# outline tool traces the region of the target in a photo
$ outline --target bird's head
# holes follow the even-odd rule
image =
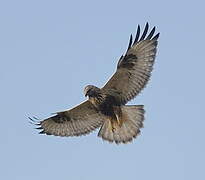
[[[87,85],[84,89],[85,98],[87,96],[91,97],[95,97],[99,94],[100,90],[98,87],[91,85]]]

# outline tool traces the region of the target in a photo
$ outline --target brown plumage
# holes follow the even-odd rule
[[[36,123],[39,127],[36,129],[41,129],[41,134],[60,136],[78,136],[87,134],[100,127],[100,130],[98,136],[110,142],[121,143],[126,143],[132,141],[140,132],[140,128],[143,127],[144,113],[143,105],[124,105],[141,92],[147,83],[151,75],[156,54],[156,51],[159,33],[154,36],[155,31],[155,27],[151,30],[149,34],[147,35],[149,27],[148,22],[140,38],[140,26],[138,25],[136,36],[133,43],[132,36],[131,34],[128,48],[125,55],[121,56],[118,62],[116,71],[109,81],[105,85],[104,87],[100,88],[90,85],[86,86],[83,93],[90,98],[88,100],[70,110],[59,112],[54,116]]]

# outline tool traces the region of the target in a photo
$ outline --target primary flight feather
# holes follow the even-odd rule
[[[140,35],[140,27],[138,24],[137,32],[134,41],[131,34],[126,53],[119,60],[117,66],[117,70],[107,83],[101,88],[91,85],[86,86],[84,90],[85,96],[88,96],[88,100],[75,107],[72,109],[56,113],[56,115],[36,123],[41,134],[60,136],[78,136],[87,134],[100,127],[98,136],[110,142],[121,143],[126,143],[132,141],[140,132],[140,128],[143,127],[144,113],[143,105],[124,105],[129,101],[139,94],[149,80],[153,66],[155,60],[159,33],[155,35],[155,26],[148,34],[149,26],[147,23],[141,36]],[[29,118],[33,121],[35,120]]]

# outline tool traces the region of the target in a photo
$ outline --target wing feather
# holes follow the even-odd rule
[[[132,35],[130,38],[128,49],[125,55],[120,58],[117,65],[117,70],[115,73],[102,89],[107,92],[114,92],[121,95],[117,97],[119,102],[122,104],[126,104],[129,100],[133,99],[136,95],[140,93],[141,91],[146,85],[149,80],[155,59],[157,49],[157,45],[159,36],[159,33],[154,36],[155,30],[155,26],[147,36],[148,30],[150,25],[147,23],[143,32],[142,36],[140,38],[140,26],[138,25],[136,36],[133,45],[132,42]]]
[[[89,101],[86,101],[81,104],[77,106],[70,110],[59,112],[54,116],[41,121],[36,125],[40,126],[35,129],[39,129],[43,130],[39,134],[44,134],[58,136],[78,136],[87,134],[99,127],[104,122],[105,118],[105,116],[98,111],[96,109]]]
[[[147,22],[143,33],[139,41],[145,40],[144,39],[146,36],[149,28],[149,24]]]
[[[135,37],[134,44],[137,43],[138,40],[140,35],[140,26],[138,24],[136,36]]]

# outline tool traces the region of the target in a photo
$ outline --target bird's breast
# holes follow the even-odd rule
[[[113,116],[114,114],[114,112],[113,107],[117,105],[118,105],[115,99],[115,97],[109,95],[105,95],[103,96],[102,94],[102,96],[98,98],[97,96],[95,100],[95,101],[98,106],[99,110],[104,114],[109,116]]]

